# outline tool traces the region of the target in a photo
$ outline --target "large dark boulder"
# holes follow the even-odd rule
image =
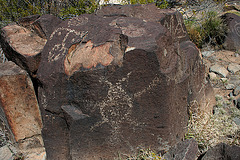
[[[232,145],[232,146],[222,143],[219,144],[212,148],[208,150],[202,158],[202,160],[239,160],[240,158],[240,147],[235,145]]]
[[[0,32],[0,43],[5,55],[6,55],[7,59],[14,62],[29,73],[33,77],[35,77],[36,72],[38,68],[41,58],[41,53],[43,48],[46,43],[47,39],[51,34],[54,30],[57,25],[62,22],[59,18],[51,15],[44,15],[42,16],[36,15],[25,17],[20,19],[17,24],[11,24],[7,26],[2,28]]]
[[[167,28],[169,32],[174,40],[174,42],[180,41],[180,42],[189,40],[189,37],[186,30],[181,13],[177,11],[157,8],[154,4],[150,4],[146,5],[126,5],[122,6],[122,5],[107,6],[100,10],[98,10],[96,14],[100,16],[109,17],[117,17],[115,16],[122,17],[133,17],[141,19],[146,22],[154,22],[162,24],[165,28]]]
[[[164,141],[171,145],[181,140],[184,136],[188,118],[187,110],[190,103],[196,99],[200,102],[206,101],[205,92],[204,68],[197,48],[189,39],[181,17],[179,13],[171,10],[159,10],[151,3],[150,5],[120,6],[112,6],[101,9],[96,15],[83,15],[62,22],[50,36],[42,52],[41,62],[37,74],[37,78],[41,84],[39,88],[39,101],[44,125],[42,131],[48,159],[113,159],[120,153],[133,153],[139,146],[157,149]]]
[[[26,71],[23,70],[18,66],[12,62],[8,62],[4,63],[0,63],[0,107],[4,112],[1,116],[7,117],[6,118],[10,127],[16,141],[17,142],[23,141],[27,139],[41,134],[42,122],[41,118],[38,104],[37,100],[31,80]]]
[[[7,59],[14,62],[21,67],[21,68],[26,70],[32,75],[36,73],[41,57],[41,52],[47,40],[40,37],[36,34],[32,32],[28,29],[24,27],[20,26],[16,24],[12,24],[5,27],[1,29],[0,42],[5,55],[6,55]]]
[[[198,156],[199,152],[198,148],[198,144],[196,140],[192,139],[187,139],[183,141],[178,143],[174,146],[170,148],[168,152],[164,155],[164,158],[167,160],[196,160]]]
[[[226,23],[228,27],[228,32],[225,41],[223,45],[224,45],[225,49],[233,51],[240,51],[240,16],[237,15],[232,13],[226,13],[226,14],[222,16],[222,17]]]

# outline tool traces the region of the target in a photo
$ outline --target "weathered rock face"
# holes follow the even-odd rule
[[[224,45],[225,49],[233,51],[239,51],[240,49],[240,16],[235,15],[237,14],[230,13],[226,13],[223,17],[223,18],[226,22],[228,26],[229,30],[225,40]]]
[[[42,52],[42,59],[37,74],[41,86],[39,90],[39,101],[41,108],[44,127],[42,131],[48,159],[113,159],[119,153],[132,153],[138,146],[149,147],[156,147],[161,146],[160,138],[172,145],[183,138],[188,119],[187,106],[200,94],[200,100],[205,99],[204,67],[199,56],[199,52],[194,44],[190,42],[181,17],[179,13],[171,10],[159,10],[152,3],[150,5],[123,6],[115,6],[103,8],[95,15],[84,15],[62,22],[50,36]]]
[[[9,124],[14,135],[16,141],[18,142],[27,138],[32,137],[36,135],[41,135],[42,122],[40,114],[37,100],[35,94],[31,80],[27,74],[26,71],[22,70],[16,65],[12,62],[0,63],[0,105],[3,109]]]
[[[54,29],[61,21],[57,18],[53,16],[49,15],[45,15],[40,17],[39,15],[35,15],[20,19],[19,22],[20,25],[15,24],[9,25],[1,29],[0,42],[3,50],[5,54],[8,59],[14,62],[33,76],[35,75],[39,65],[41,57],[41,52],[47,40],[45,39],[51,34]]]
[[[170,160],[196,160],[198,156],[199,152],[198,148],[198,144],[196,140],[192,139],[187,139],[186,141],[180,142],[171,148],[170,149],[164,156],[165,159]]]
[[[119,5],[109,6],[97,11],[97,15],[107,17],[117,17],[115,16],[122,17],[133,17],[138,18],[143,20],[143,21],[160,23],[166,28],[167,28],[175,42],[181,41],[180,42],[184,41],[189,40],[185,25],[184,25],[181,13],[172,10],[160,9],[156,7],[156,6],[152,4],[148,5],[125,5],[123,6]]]
[[[235,145],[231,146],[228,145],[223,143],[221,143],[212,148],[208,150],[204,156],[203,156],[202,160],[214,160],[218,159],[227,160],[231,159],[232,160],[239,160],[240,158],[240,147]]]
[[[47,41],[34,34],[29,30],[21,26],[17,25],[8,25],[2,29],[1,40],[1,45],[7,58],[13,61],[24,69],[25,69],[31,73],[36,72],[37,69],[40,61],[40,54],[39,54],[43,48],[46,42]]]

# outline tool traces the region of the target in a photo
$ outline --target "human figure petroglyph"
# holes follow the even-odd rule
[[[99,109],[99,111],[101,115],[102,120],[98,122],[90,128],[93,132],[94,128],[99,127],[105,123],[109,124],[112,128],[112,133],[109,139],[109,143],[121,141],[122,136],[120,131],[122,122],[125,122],[136,127],[139,126],[144,125],[144,123],[139,122],[132,117],[131,117],[133,109],[133,103],[135,99],[140,97],[144,94],[150,91],[159,84],[161,83],[161,81],[157,75],[156,76],[144,89],[132,95],[128,94],[122,86],[123,86],[123,82],[128,83],[129,78],[132,73],[133,72],[129,72],[126,76],[119,80],[115,84],[107,80],[103,77],[99,78],[99,82],[105,84],[109,87],[107,96],[102,101],[94,105],[90,100],[85,102],[87,103],[91,102],[94,106],[94,110]]]

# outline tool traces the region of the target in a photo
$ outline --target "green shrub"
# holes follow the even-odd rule
[[[77,1],[72,5],[61,9],[59,15],[62,19],[70,18],[72,17],[86,13],[92,13],[97,9],[98,5],[94,0],[81,0]]]
[[[145,4],[152,3],[155,1],[153,0],[129,0],[129,3],[132,4]]]
[[[8,23],[16,21],[20,18],[23,17],[30,15],[36,14],[40,14],[40,9],[41,7],[37,5],[38,6],[35,6],[31,3],[29,1],[25,1],[9,0],[0,0],[0,15],[1,27],[7,24]]]
[[[125,155],[123,159],[120,155],[117,159],[114,160],[166,160],[159,154],[158,154],[154,151],[150,149],[138,149],[138,153],[137,154],[133,156],[129,156]]]
[[[166,9],[170,7],[170,3],[169,5],[168,1],[164,0],[158,0],[157,2],[156,0],[156,4],[159,8],[164,9]]]
[[[222,47],[222,43],[223,43],[228,30],[227,31],[227,26],[221,18],[220,15],[222,15],[225,0],[199,0],[197,5],[190,5],[187,3],[178,9],[183,15],[185,22],[185,23],[190,39],[200,48],[204,47],[209,46],[217,47],[221,49]]]
[[[185,24],[190,38],[199,48],[201,48],[205,45],[209,45],[221,47],[221,46],[224,41],[225,37],[227,33],[227,26],[221,18],[217,14],[217,12],[211,11],[202,14],[204,18],[202,20],[198,20],[194,18],[185,20]]]
[[[224,39],[226,35],[227,30],[227,26],[220,17],[218,17],[216,12],[212,11],[211,11],[207,13],[206,18],[203,22],[202,25],[202,35],[201,35],[203,39],[204,43],[210,43],[210,44],[215,46],[216,45],[221,45],[224,41]]]
[[[191,19],[185,20],[184,22],[189,36],[192,42],[196,44],[199,47],[203,46],[202,45],[201,29],[199,24],[197,22],[195,18],[193,18]]]
[[[94,0],[68,0],[64,1],[50,0],[0,0],[0,27],[2,27],[11,22],[16,22],[20,18],[31,15],[37,14],[41,15],[44,14],[51,14],[59,17],[63,19],[69,18],[75,16],[85,13],[93,13],[98,6],[98,3]]]

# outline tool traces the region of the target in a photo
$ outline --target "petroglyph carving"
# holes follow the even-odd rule
[[[121,136],[119,131],[121,122],[128,122],[129,124],[137,126],[137,124],[133,118],[131,117],[133,105],[133,102],[132,97],[130,97],[122,87],[122,83],[124,82],[128,82],[129,77],[131,74],[131,72],[127,74],[127,77],[123,78],[120,80],[115,84],[112,83],[107,80],[103,77],[98,81],[100,82],[108,85],[109,87],[108,93],[105,99],[97,104],[95,108],[99,108],[101,116],[102,116],[102,121],[99,122],[92,127],[92,129],[93,129],[100,126],[105,123],[108,123],[112,128],[112,135],[109,140],[110,142],[114,142],[115,143],[120,141],[120,136]]]
[[[236,34],[240,37],[240,23],[235,22],[234,29]]]
[[[135,49],[136,49],[136,47],[132,47],[128,46],[126,49],[125,53],[126,53]]]
[[[187,34],[185,30],[184,29],[182,24],[183,24],[182,20],[176,16],[177,24],[176,26],[175,24],[176,22],[173,14],[172,16],[171,14],[169,22],[166,19],[164,22],[164,27],[166,27],[169,31],[173,37],[182,38],[186,37]]]
[[[69,50],[64,62],[65,72],[67,75],[71,75],[81,67],[91,69],[89,68],[95,67],[99,64],[106,66],[110,65],[114,58],[110,53],[111,48],[112,46],[111,42],[106,42],[105,44],[95,47],[94,47],[92,42],[90,41],[89,41],[85,44],[73,45]]]
[[[156,86],[161,83],[161,81],[158,76],[155,77],[146,88],[136,93],[132,96],[128,94],[127,93],[122,87],[122,83],[126,81],[128,85],[128,80],[132,72],[131,72],[127,74],[127,76],[119,80],[118,81],[118,82],[114,84],[110,82],[103,77],[98,81],[105,84],[109,86],[108,94],[104,100],[96,104],[94,108],[99,108],[102,119],[103,120],[97,123],[91,128],[92,130],[96,127],[98,127],[105,123],[108,123],[112,128],[112,133],[109,140],[112,144],[113,141],[115,143],[120,141],[121,137],[120,128],[122,123],[125,122],[136,127],[145,124],[136,121],[133,117],[130,116],[132,115],[133,103],[134,99],[137,98],[141,97],[142,94],[146,93],[152,89]]]
[[[68,27],[75,26],[80,26],[86,24],[88,22],[88,18],[86,17],[75,17],[77,18],[72,18],[68,23]]]
[[[140,97],[140,96],[148,91],[149,91],[156,86],[161,83],[161,79],[160,81],[159,77],[156,76],[148,86],[141,91],[138,92],[134,94],[134,98],[136,98]]]
[[[89,32],[79,32],[75,30],[67,28],[60,27],[62,28],[59,28],[52,33],[49,40],[50,42],[53,38],[54,37],[60,36],[64,33],[61,32],[67,32],[63,39],[62,43],[60,44],[56,44],[49,53],[48,58],[48,60],[49,62],[58,60],[60,58],[68,51],[68,48],[66,46],[66,41],[72,41],[72,39],[69,39],[69,37],[72,33],[74,36],[78,36],[78,39],[74,40],[80,42],[87,34]]]
[[[131,24],[127,27],[121,27],[123,34],[124,34],[130,37],[139,37],[143,36],[146,32],[147,31],[143,28],[135,26],[132,24]]]

